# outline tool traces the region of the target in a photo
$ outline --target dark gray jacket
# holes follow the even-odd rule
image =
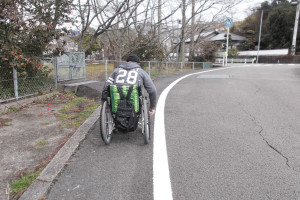
[[[156,98],[157,95],[156,88],[153,83],[150,77],[141,67],[138,63],[134,62],[126,62],[121,64],[120,63],[119,67],[114,70],[106,82],[105,86],[106,85],[114,84],[119,85],[144,85],[145,88],[149,95],[150,101],[150,108],[155,109],[157,102]]]

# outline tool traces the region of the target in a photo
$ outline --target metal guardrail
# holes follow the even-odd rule
[[[251,58],[228,58],[227,61],[227,63],[232,63],[230,64],[237,63],[242,63],[246,64],[249,63],[253,64],[255,63],[255,59]],[[222,64],[224,61],[225,60],[221,58],[217,58],[216,61],[216,63]]]

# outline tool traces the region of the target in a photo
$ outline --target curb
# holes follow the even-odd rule
[[[58,152],[42,172],[36,179],[23,194],[18,200],[36,200],[46,195],[52,184],[52,183],[67,163],[67,162],[79,146],[81,142],[85,139],[89,131],[96,122],[100,116],[100,112],[101,106],[99,106],[93,113],[76,131],[71,137]]]

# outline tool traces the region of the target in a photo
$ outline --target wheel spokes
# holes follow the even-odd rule
[[[106,137],[108,140],[111,136],[112,130],[112,122],[109,111],[107,108],[106,113],[106,118],[105,122],[106,126],[106,134],[107,132]]]

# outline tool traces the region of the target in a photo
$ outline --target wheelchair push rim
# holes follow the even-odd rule
[[[148,144],[150,140],[150,130],[149,121],[150,117],[149,116],[148,107],[146,99],[143,100],[142,118],[142,133],[144,137],[144,140],[145,144]]]
[[[113,121],[111,111],[106,101],[105,101],[102,106],[100,116],[100,131],[101,137],[105,144],[110,144],[113,128]]]

